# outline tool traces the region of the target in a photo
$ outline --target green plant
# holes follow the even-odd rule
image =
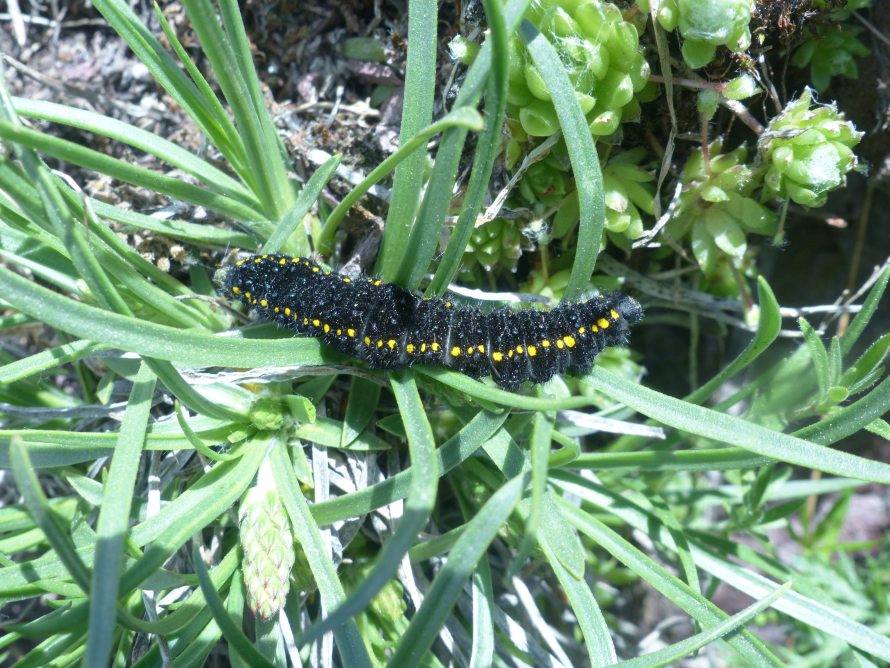
[[[744,51],[750,45],[751,39],[749,25],[755,2],[750,0],[662,0],[657,3],[656,17],[663,28],[670,31],[678,28],[683,37],[682,52],[685,61],[692,69],[706,66],[714,57],[717,47],[723,45],[735,52]],[[649,0],[636,0],[643,11],[649,12],[656,3]]]
[[[151,231],[223,260],[229,247],[306,255],[312,247],[334,254],[336,232],[350,207],[384,177],[394,178],[378,267],[381,277],[415,290],[432,268],[428,294],[441,294],[457,275],[489,192],[508,102],[516,38],[540,77],[559,127],[577,201],[568,234],[535,250],[539,269],[522,279],[537,292],[576,300],[596,285],[617,288],[621,279],[593,275],[594,265],[633,279],[634,271],[600,253],[604,231],[631,239],[658,202],[647,200],[651,175],[640,152],[615,151],[602,172],[589,120],[559,51],[524,15],[528,2],[484,2],[489,35],[476,53],[449,112],[434,122],[437,2],[411,1],[401,146],[330,209],[311,210],[340,162],[335,156],[299,185],[266,107],[237,3],[183,2],[214,79],[206,82],[159,11],[157,16],[175,60],[122,0],[93,2],[220,155],[225,168],[135,126],[70,107],[10,97],[0,81],[0,293],[5,309],[0,328],[8,336],[22,327],[49,333],[20,355],[2,352],[0,465],[12,470],[22,502],[0,508],[0,596],[5,604],[38,599],[27,619],[5,624],[0,650],[20,665],[203,665],[217,651],[235,665],[296,665],[313,642],[323,662],[354,666],[510,662],[606,665],[625,655],[640,665],[670,665],[716,641],[729,661],[781,666],[789,645],[764,641],[748,627],[761,614],[807,633],[796,648],[825,647],[829,665],[867,656],[888,661],[886,586],[847,563],[790,562],[763,536],[767,527],[788,526],[807,498],[834,503],[830,521],[810,526],[802,544],[827,554],[846,506],[831,495],[890,482],[890,465],[842,450],[841,439],[869,431],[887,436],[890,383],[885,371],[887,335],[856,351],[886,292],[890,268],[880,271],[851,324],[826,347],[805,320],[801,346],[782,348],[780,304],[762,276],[746,309],[756,329],[742,352],[682,399],[654,390],[640,368],[670,348],[643,354],[611,350],[591,373],[512,393],[435,366],[375,374],[307,339],[289,338],[267,325],[243,327],[243,315],[223,308],[209,266],[198,261],[176,275],[159,270],[115,232],[119,225]],[[692,158],[678,216],[692,228],[704,219],[704,234],[728,257],[738,258],[744,209],[771,230],[774,213],[756,202],[744,151],[718,152]],[[616,647],[613,621],[631,582],[676,605],[699,630],[648,655],[632,644]],[[153,218],[78,192],[46,162],[97,172],[208,211],[213,224]],[[153,156],[155,167],[141,167],[25,125],[27,118],[80,129]],[[838,137],[819,110],[795,116],[795,132],[815,118],[819,143],[847,157],[854,131],[833,117]],[[756,599],[740,613],[729,615],[710,600],[721,581]],[[674,293],[649,287],[653,308],[645,326],[678,322],[682,311],[657,308]],[[452,202],[468,133],[477,133],[460,205]],[[472,638],[471,657],[452,657],[463,645],[434,642],[455,632]],[[842,592],[817,581],[834,567],[851,585]],[[794,198],[795,175],[785,168],[773,191]],[[879,603],[863,618],[855,608],[865,591]],[[108,404],[116,386],[129,394],[123,405]],[[759,542],[759,550],[736,538],[739,531]],[[483,261],[507,265],[494,248]],[[762,149],[775,166],[779,145]],[[612,17],[615,6],[597,1],[595,7]],[[437,137],[432,169],[426,147]]]

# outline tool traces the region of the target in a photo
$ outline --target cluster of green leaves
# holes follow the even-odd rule
[[[717,375],[683,399],[667,396],[600,366],[585,377],[582,394],[558,379],[528,395],[514,394],[437,367],[372,375],[322,349],[316,340],[284,338],[268,325],[230,332],[237,319],[216,306],[212,270],[195,263],[185,283],[154,267],[115,233],[108,222],[176,238],[191,247],[240,248],[306,255],[311,245],[327,250],[348,209],[374,184],[392,174],[393,186],[378,269],[382,277],[414,289],[434,266],[428,294],[440,294],[457,273],[488,190],[506,112],[513,36],[521,41],[552,102],[577,192],[576,244],[560,290],[570,300],[587,291],[610,210],[622,214],[616,183],[648,183],[632,163],[615,162],[606,188],[587,118],[555,46],[524,16],[528,1],[484,2],[490,33],[470,67],[450,113],[434,122],[437,2],[411,0],[402,144],[317,225],[301,225],[338,164],[335,157],[298,188],[260,92],[237,2],[183,1],[225,104],[188,58],[160,11],[156,15],[176,59],[120,0],[94,0],[94,4],[207,138],[230,171],[131,125],[58,105],[11,98],[0,81],[0,137],[10,152],[0,157],[0,296],[10,313],[0,320],[1,331],[37,325],[56,331],[54,345],[17,359],[4,352],[0,383],[7,423],[0,433],[0,465],[11,468],[24,503],[0,510],[0,600],[5,603],[41,598],[48,611],[5,627],[0,650],[20,665],[202,665],[224,637],[233,665],[296,665],[313,644],[328,654],[334,650],[320,639],[330,630],[344,666],[440,664],[430,649],[438,636],[458,630],[472,638],[470,663],[485,666],[512,655],[528,662],[569,659],[603,665],[617,662],[617,651],[595,581],[599,563],[610,559],[685,612],[700,630],[685,640],[625,663],[650,666],[669,664],[717,640],[747,663],[780,665],[791,657],[746,628],[766,608],[827,639],[831,659],[890,659],[886,606],[863,619],[838,603],[832,581],[783,562],[763,533],[786,522],[805,499],[854,489],[866,481],[890,485],[890,466],[830,447],[866,428],[886,435],[890,380],[885,376],[886,336],[858,357],[852,352],[886,291],[890,270],[883,271],[846,333],[825,346],[804,322],[805,343],[787,359],[762,368],[755,363],[777,340],[782,317],[767,281],[759,280],[759,324],[750,345]],[[159,220],[84,196],[46,166],[44,155],[204,208],[232,226]],[[79,128],[151,154],[163,167],[140,168],[23,125],[22,116]],[[378,482],[330,497],[328,467],[341,461],[366,462],[380,453],[406,456],[407,467]],[[526,561],[566,599],[534,592],[525,605],[539,613],[536,631],[517,632],[517,610],[497,606]],[[614,440],[600,452],[582,452],[581,438],[636,412],[668,430],[663,441],[652,428]],[[461,210],[444,252],[435,262],[468,132],[479,132]],[[378,543],[350,540],[342,525],[396,504],[403,512]],[[721,581],[758,599],[749,608],[730,616],[709,600]],[[406,559],[431,579],[414,581],[409,614],[397,572]],[[706,408],[714,393],[745,372],[743,388]],[[111,398],[116,385],[130,391],[119,425]],[[792,480],[790,464],[825,473],[823,479]],[[721,523],[702,524],[703,510],[734,508]],[[36,472],[56,480],[56,495],[47,499]],[[761,541],[757,550],[729,537],[740,530]],[[655,549],[644,549],[627,539],[634,531],[648,536]],[[700,476],[721,471],[727,484],[718,488]],[[432,171],[423,149],[438,135]],[[333,552],[330,532],[338,532],[344,553]],[[565,622],[567,600],[580,642]],[[188,174],[189,182],[165,175],[169,167]],[[61,375],[77,390],[63,393],[56,380]],[[642,207],[639,188],[626,201]],[[819,548],[832,549],[827,531]]]
[[[646,231],[659,211],[648,183],[655,180],[655,160],[641,145],[623,146],[623,127],[640,119],[641,104],[672,93],[672,84],[661,91],[652,83],[641,37],[650,17],[656,27],[645,43],[659,52],[663,78],[672,83],[676,74],[665,64],[669,54],[662,29],[680,34],[684,61],[691,76],[683,85],[697,88],[703,144],[700,153],[691,156],[683,173],[681,198],[670,219],[665,240],[675,251],[687,244],[703,274],[702,289],[741,297],[745,290],[736,276],[756,270],[751,235],[775,235],[784,204],[790,201],[808,207],[822,207],[829,193],[843,186],[847,173],[859,167],[852,150],[862,136],[832,104],[817,105],[809,88],[774,114],[766,128],[751,123],[758,150],[749,153],[744,144],[720,157],[721,138],[708,147],[708,124],[714,121],[721,102],[729,106],[762,92],[742,55],[738,59],[743,71],[723,82],[713,82],[718,46],[739,54],[749,47],[752,0],[712,2],[665,0],[655,3],[643,1],[622,13],[615,4],[599,0],[549,0],[534,4],[528,18],[553,45],[594,138],[600,139],[599,158],[605,175],[606,215],[602,242],[624,250],[645,243]],[[482,242],[469,245],[463,262],[485,266],[489,278],[515,272],[516,256],[531,248],[545,254],[551,241],[560,240],[562,249],[574,249],[580,241],[574,236],[580,206],[566,145],[558,133],[560,123],[544,76],[518,36],[511,41],[507,113],[508,137],[502,162],[519,182],[507,203],[515,215],[486,223],[492,230],[476,232]],[[856,30],[842,22],[853,10],[868,5],[862,0],[842,11],[815,4],[811,25],[826,16],[836,30],[823,39],[843,39],[850,48],[821,44],[810,27],[792,62],[802,66],[812,62],[812,84],[819,92],[826,88],[832,72],[856,76],[854,56],[867,54],[865,47],[851,36]],[[492,251],[503,239],[502,266],[492,265]],[[564,266],[542,263],[556,283]],[[478,272],[463,277],[485,285]],[[521,230],[530,242],[520,245],[517,230]],[[721,165],[727,163],[735,168],[724,174]],[[464,49],[467,61],[475,49]],[[622,163],[620,178],[612,172]],[[708,83],[695,69],[707,72]],[[568,252],[562,264],[572,261]]]

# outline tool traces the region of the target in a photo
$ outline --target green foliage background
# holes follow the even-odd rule
[[[586,392],[560,380],[518,395],[437,367],[374,375],[328,353],[314,340],[288,338],[268,325],[236,330],[236,315],[221,307],[212,275],[196,265],[185,284],[148,262],[114,232],[113,224],[145,229],[193,245],[303,254],[329,250],[347,211],[371,186],[392,175],[393,188],[378,266],[381,277],[415,290],[433,266],[428,294],[439,294],[454,280],[487,194],[506,114],[512,40],[519,39],[549,88],[577,191],[578,227],[563,297],[573,299],[587,291],[602,244],[606,205],[597,147],[558,52],[524,15],[527,2],[484,2],[489,34],[470,67],[449,113],[434,121],[437,3],[411,1],[401,147],[314,226],[302,224],[340,163],[336,156],[299,187],[262,96],[237,2],[183,1],[225,104],[189,58],[159,10],[157,14],[172,55],[121,0],[94,0],[94,4],[221,155],[230,171],[131,125],[69,107],[12,97],[0,86],[0,233],[1,330],[41,322],[56,332],[54,344],[18,360],[4,352],[0,383],[9,423],[0,433],[0,465],[12,470],[23,503],[0,509],[0,601],[42,599],[42,614],[5,626],[0,648],[19,665],[201,665],[224,638],[234,665],[284,665],[306,659],[313,642],[346,665],[437,665],[448,661],[438,638],[458,628],[472,641],[467,663],[484,666],[511,655],[535,664],[548,654],[598,666],[618,662],[612,592],[620,585],[643,583],[687,614],[699,630],[687,639],[624,663],[665,666],[720,639],[720,651],[752,665],[792,663],[797,652],[822,651],[826,663],[890,661],[886,555],[863,570],[841,558],[836,540],[850,492],[865,483],[890,484],[890,466],[831,446],[866,429],[887,437],[890,384],[883,367],[890,340],[886,334],[869,345],[860,339],[886,291],[890,268],[880,273],[846,332],[825,344],[810,324],[801,319],[802,345],[768,366],[752,364],[774,345],[781,329],[781,311],[767,280],[758,277],[756,331],[739,356],[684,399],[667,396],[630,379],[622,364],[595,367],[584,380]],[[45,155],[212,211],[233,221],[230,228],[161,220],[89,198],[47,167]],[[26,117],[79,128],[149,153],[190,178],[178,179],[27,127]],[[522,648],[503,626],[500,596],[519,572],[530,584],[541,635]],[[341,495],[318,498],[329,465],[388,454],[390,476]],[[664,430],[629,431],[598,451],[581,448],[578,410],[599,418],[630,419],[636,413]],[[364,535],[332,552],[331,530],[395,504],[400,513],[376,543]],[[263,581],[242,565],[250,539],[287,556],[283,581]],[[437,251],[469,133],[477,133],[469,181],[444,254]],[[792,516],[801,521],[803,560],[785,564],[770,549],[766,529],[788,525]],[[797,631],[796,646],[769,644],[747,627],[758,614]],[[749,608],[730,616],[709,600],[721,581],[756,599]],[[253,618],[244,603],[285,600],[280,623]],[[831,497],[835,510],[817,521],[807,499]],[[424,574],[413,597],[401,566],[406,560]],[[126,406],[106,405],[116,381],[130,388]],[[260,488],[257,514],[243,524],[247,490]],[[173,454],[200,462],[162,475]],[[295,543],[276,541],[285,512]],[[716,400],[714,392],[741,377],[740,390]],[[77,391],[64,392],[54,380],[61,373],[76,381]],[[158,598],[183,586],[187,593],[157,608]],[[431,172],[423,149],[438,138]],[[820,475],[792,477],[796,466]],[[748,534],[759,550],[735,539]],[[319,643],[330,630],[334,646]]]

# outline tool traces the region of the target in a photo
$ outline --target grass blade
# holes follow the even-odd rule
[[[118,585],[124,557],[123,551],[133,499],[135,483],[145,439],[156,382],[156,377],[144,362],[135,378],[109,469],[96,527],[97,542],[91,582],[89,633],[84,661],[86,665],[108,665],[115,633],[118,604]]]

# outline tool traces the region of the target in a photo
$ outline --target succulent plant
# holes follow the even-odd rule
[[[683,59],[691,68],[698,68],[707,65],[713,58],[718,46],[724,45],[735,53],[748,49],[751,39],[749,25],[754,7],[754,0],[661,0],[658,6],[657,19],[665,30],[671,31],[677,28],[684,39],[682,46]],[[647,12],[651,10],[650,0],[637,0],[638,7]]]
[[[810,82],[818,93],[826,90],[832,77],[841,76],[855,80],[858,76],[858,68],[854,58],[866,55],[871,51],[858,39],[861,29],[854,26],[836,25],[824,32],[812,34],[795,50],[790,63],[800,68],[810,67]]]
[[[475,229],[464,253],[462,265],[462,281],[478,285],[487,285],[485,278],[496,266],[512,272],[516,270],[518,260],[522,253],[525,238],[513,221],[502,218],[496,218]]]
[[[619,8],[611,3],[598,0],[546,0],[532,5],[528,17],[554,46],[575,88],[576,95],[594,136],[606,136],[615,132],[623,120],[631,120],[639,113],[639,105],[634,103],[635,95],[643,90],[649,78],[649,67],[640,49],[637,29],[632,23],[625,21]],[[516,38],[511,42],[510,85],[508,91],[508,114],[518,119],[524,132],[531,136],[550,136],[560,128],[546,82],[528,55],[522,41]]]
[[[651,184],[655,176],[640,164],[645,157],[645,151],[640,148],[615,154],[602,168],[604,186],[605,214],[603,243],[610,242],[625,250],[629,250],[631,243],[643,235],[645,227],[641,212],[654,215],[654,189]],[[553,219],[553,237],[561,239],[566,238],[575,228],[579,219],[579,205],[577,195],[572,192],[569,197],[565,198]]]
[[[697,262],[706,275],[713,275],[718,269],[722,253],[737,261],[741,261],[747,251],[747,233],[770,235],[775,231],[777,220],[775,214],[755,200],[751,195],[758,182],[752,169],[746,164],[747,150],[743,145],[727,153],[721,153],[722,143],[718,140],[710,145],[707,160],[703,151],[699,150],[692,154],[685,165],[683,175],[683,188],[677,208],[665,231],[677,241],[688,237]]]
[[[782,113],[775,117],[758,141],[759,161],[767,166],[765,176],[766,194],[786,198],[806,207],[818,207],[824,204],[829,192],[844,185],[847,173],[858,168],[857,158],[852,149],[863,135],[838,110],[834,104],[813,105],[812,90],[807,87],[800,97],[788,103]]]

